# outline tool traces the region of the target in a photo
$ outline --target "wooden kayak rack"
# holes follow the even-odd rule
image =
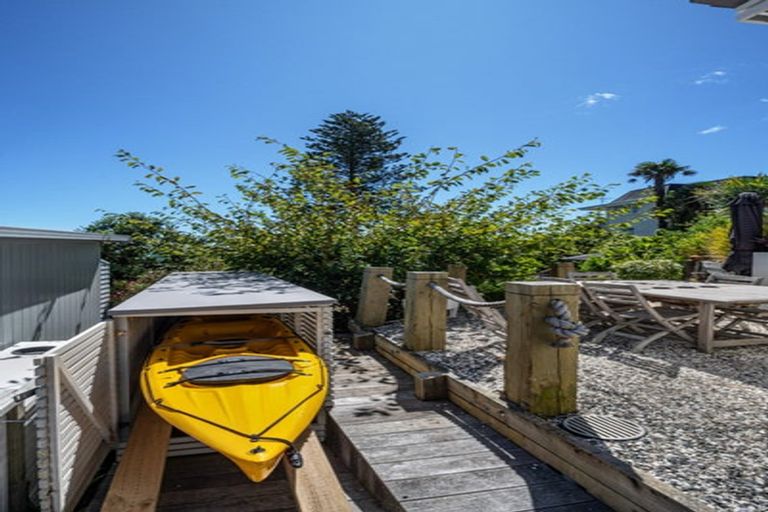
[[[164,473],[168,447],[171,439],[171,426],[150,410],[145,404],[141,404],[102,507],[101,512],[152,512],[158,505]],[[349,502],[316,434],[310,428],[296,444],[304,459],[303,467],[295,469],[284,459],[283,464],[297,508],[302,512],[323,512],[328,511],[351,512]]]

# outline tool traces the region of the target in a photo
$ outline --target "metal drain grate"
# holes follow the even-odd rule
[[[614,441],[625,441],[637,439],[647,434],[645,429],[635,423],[622,419],[610,416],[600,415],[580,415],[569,417],[562,422],[563,428],[579,436],[603,440]]]

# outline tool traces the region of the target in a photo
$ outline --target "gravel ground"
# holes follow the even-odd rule
[[[594,441],[595,447],[652,474],[661,480],[708,503],[718,510],[749,512],[768,512],[768,346],[725,349],[718,349],[712,354],[700,353],[688,344],[670,338],[653,343],[638,355],[628,351],[634,341],[610,336],[600,344],[591,343],[588,338],[582,341],[579,374],[579,407],[582,414],[607,414],[636,422],[647,429],[648,435],[635,441],[614,442]],[[446,352],[421,352],[430,363],[447,368],[460,377],[496,394],[502,392],[504,340],[489,331],[476,319],[460,315],[449,321]],[[402,343],[402,323],[390,323],[377,330],[397,343]]]

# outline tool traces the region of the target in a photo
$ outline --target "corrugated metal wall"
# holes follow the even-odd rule
[[[42,340],[66,340],[100,321],[101,299],[99,262],[100,246],[99,242],[52,240],[0,239],[0,348],[5,348],[19,341]]]

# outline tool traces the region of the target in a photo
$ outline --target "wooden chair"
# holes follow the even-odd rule
[[[614,283],[584,282],[584,291],[600,308],[605,319],[614,325],[599,333],[592,341],[599,342],[612,334],[641,340],[633,347],[632,352],[640,352],[651,343],[668,335],[675,335],[687,341],[695,341],[684,329],[696,323],[698,319],[698,312],[654,305],[644,298],[635,285]]]
[[[478,307],[462,305],[468,312],[479,319],[492,331],[506,338],[507,322],[504,316],[499,309],[492,307]],[[467,299],[481,302],[485,301],[484,297],[479,293],[475,287],[468,284],[463,280],[457,278],[449,277],[447,284],[448,290],[454,294]]]
[[[704,276],[705,280],[713,273],[726,273],[723,267],[721,262],[710,260],[702,260],[699,264],[700,269],[699,274]]]
[[[542,281],[550,281],[570,283],[579,286],[580,290],[580,300],[579,304],[580,320],[588,327],[604,323],[608,318],[600,306],[596,304],[590,295],[586,291],[582,283],[571,278],[563,278],[543,276],[539,276],[537,280]]]
[[[593,281],[616,280],[618,277],[616,273],[608,271],[602,272],[569,272],[567,276],[569,279],[577,281]]]
[[[743,306],[718,307],[718,316],[716,322],[727,321],[728,323],[719,327],[720,330],[724,331],[741,332],[737,327],[745,322],[749,323],[764,324],[768,323],[768,309],[764,306],[748,306]],[[711,272],[705,282],[712,283],[754,285],[758,286],[765,285],[765,278],[752,276],[743,276],[721,272]]]
[[[723,272],[711,272],[706,279],[707,283],[739,284],[746,285],[762,285],[764,279],[763,277],[745,276],[730,274]]]

